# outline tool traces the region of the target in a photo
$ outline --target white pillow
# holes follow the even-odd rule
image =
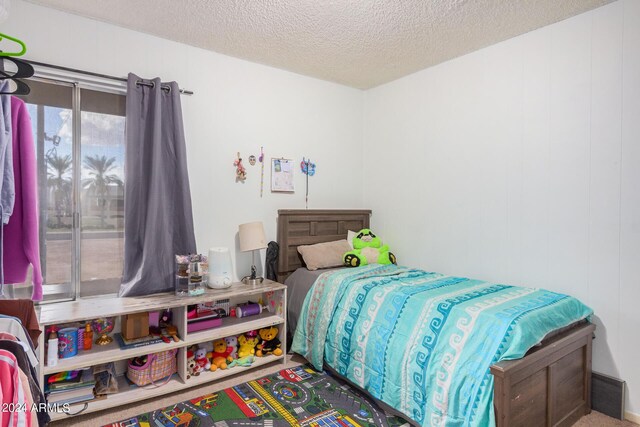
[[[337,241],[328,242],[311,245],[302,245],[297,247],[297,250],[302,257],[308,270],[312,271],[315,270],[325,268],[342,266],[344,264],[343,257],[344,253],[348,252],[350,247],[345,239]]]

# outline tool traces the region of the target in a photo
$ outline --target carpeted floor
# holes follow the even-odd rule
[[[213,393],[246,382],[275,373],[285,368],[292,368],[307,362],[299,356],[287,356],[286,365],[275,363],[262,368],[249,371],[243,374],[235,375],[217,383],[206,384],[162,397],[115,408],[103,411],[58,421],[51,424],[52,427],[65,427],[69,426],[86,427],[95,427],[113,423],[119,420],[131,418],[137,415],[148,412]],[[638,425],[630,422],[617,420],[595,412],[579,420],[574,426],[579,427],[637,427]]]
[[[573,427],[636,427],[639,425],[629,421],[623,421],[611,418],[607,416],[600,413],[594,411],[587,416],[581,418]]]

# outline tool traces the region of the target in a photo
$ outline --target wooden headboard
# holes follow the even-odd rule
[[[369,228],[371,210],[278,210],[278,225],[277,238],[279,246],[278,275],[278,280],[281,284],[295,270],[304,265],[302,259],[296,250],[299,245],[307,245],[343,239],[347,237],[348,230],[358,231],[364,228]]]

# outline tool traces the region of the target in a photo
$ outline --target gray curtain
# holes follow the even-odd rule
[[[126,108],[125,210],[124,272],[119,296],[138,296],[174,290],[174,254],[196,253],[189,183],[186,160],[186,151],[179,88],[175,82],[161,84],[170,87],[170,91],[162,90],[160,79],[151,80],[153,87],[135,84],[142,79],[129,73]]]

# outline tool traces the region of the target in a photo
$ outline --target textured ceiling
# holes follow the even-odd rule
[[[374,87],[433,65],[608,3],[613,0],[214,0],[28,0],[36,3],[236,57],[363,89]]]

